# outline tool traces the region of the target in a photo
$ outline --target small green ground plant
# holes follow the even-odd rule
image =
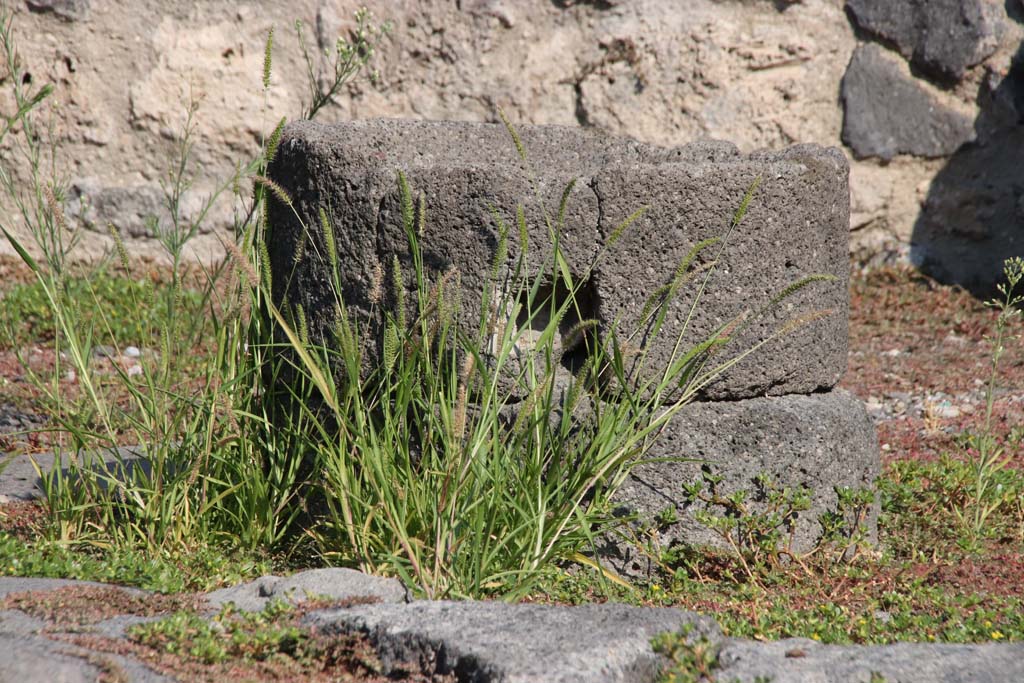
[[[991,341],[992,345],[990,372],[986,386],[984,421],[980,433],[967,435],[965,445],[968,451],[971,470],[971,480],[966,488],[970,492],[955,508],[958,519],[965,532],[964,544],[976,548],[979,542],[991,529],[988,521],[992,514],[1004,506],[1021,506],[1022,492],[1020,486],[1013,486],[1002,473],[1013,459],[997,441],[992,430],[992,415],[1000,362],[1005,352],[1005,344],[1020,341],[1020,334],[1012,334],[1011,324],[1022,315],[1020,307],[1024,300],[1024,292],[1017,291],[1024,278],[1024,259],[1016,257],[1005,260],[1003,273],[1005,280],[996,286],[1000,297],[986,302],[987,306],[998,311],[995,336]],[[1009,480],[1018,479],[1011,476]]]
[[[160,620],[134,626],[128,630],[128,639],[152,649],[207,665],[224,663],[232,660],[265,661],[274,658],[292,660],[298,667],[322,657],[324,643],[318,643],[310,631],[299,626],[297,617],[301,612],[286,601],[274,600],[259,612],[240,612],[231,603],[225,606],[211,619],[194,611],[182,610]],[[325,601],[314,601],[310,604],[325,606]]]
[[[695,520],[715,534],[739,562],[748,581],[759,585],[761,577],[792,564],[806,569],[806,563],[812,560],[824,566],[855,560],[858,554],[869,546],[867,523],[871,508],[875,502],[875,492],[870,489],[836,488],[836,508],[819,516],[820,535],[813,547],[798,551],[794,546],[797,518],[811,507],[811,490],[804,486],[793,488],[778,486],[766,472],[754,476],[752,489],[726,492],[721,489],[722,478],[713,474],[712,468],[706,468],[700,480],[684,485],[684,503],[699,505],[694,514]],[[699,563],[692,562],[694,557],[700,557],[703,549],[683,545],[652,552],[664,572],[700,575]],[[654,522],[663,525],[677,520],[662,518]]]

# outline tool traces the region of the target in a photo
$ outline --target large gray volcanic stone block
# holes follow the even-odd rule
[[[707,398],[735,398],[812,391],[833,386],[846,369],[847,317],[848,164],[840,152],[813,146],[742,156],[728,143],[702,143],[669,150],[565,127],[521,126],[519,132],[531,161],[539,196],[548,213],[555,214],[564,186],[578,177],[559,240],[575,277],[588,277],[583,317],[595,317],[604,336],[617,321],[622,331],[636,325],[647,297],[672,278],[682,257],[700,240],[724,234],[749,185],[762,179],[744,223],[732,234],[684,340],[691,345],[746,310],[758,311],[774,294],[798,278],[812,274],[834,274],[835,281],[814,284],[753,323],[732,347],[738,352],[794,317],[825,309],[831,313],[766,346],[707,389]],[[337,312],[318,213],[322,207],[331,219],[338,256],[342,294],[351,314],[375,335],[380,316],[372,296],[377,274],[398,255],[410,286],[411,259],[400,217],[396,173],[404,171],[413,190],[425,194],[427,221],[421,241],[428,277],[434,282],[451,269],[458,270],[461,293],[460,321],[470,330],[478,329],[481,294],[499,237],[492,207],[511,227],[508,268],[522,249],[515,226],[516,206],[525,206],[532,274],[547,272],[552,242],[526,173],[504,126],[487,124],[371,120],[332,125],[303,122],[287,126],[269,173],[292,197],[293,207],[271,202],[269,246],[275,301],[302,307],[314,339],[327,339]],[[667,358],[694,296],[695,284],[674,304],[661,337],[650,343],[652,368]],[[642,205],[649,211],[589,269],[617,225]],[[702,264],[714,257],[706,251]]]
[[[638,513],[641,519],[649,520],[668,507],[674,510],[679,520],[661,532],[659,542],[663,548],[678,543],[724,546],[722,539],[696,520],[695,511],[708,508],[702,503],[687,504],[682,486],[702,479],[704,471],[722,477],[716,492],[726,497],[738,491],[758,492],[754,477],[765,472],[779,487],[797,488],[802,485],[811,489],[811,507],[794,521],[793,551],[812,549],[820,534],[819,516],[836,508],[835,487],[872,488],[881,467],[875,429],[861,401],[847,391],[838,389],[827,393],[760,398],[731,402],[705,402],[686,405],[671,421],[647,457],[689,459],[689,461],[642,463],[635,468],[617,496],[623,512]],[[646,559],[628,546],[622,546],[612,564],[627,575],[650,572]],[[864,521],[873,537],[877,525],[877,504]],[[752,509],[765,510],[764,502],[753,502]],[[716,505],[710,511],[721,516],[724,510]]]
[[[992,54],[998,46],[997,36],[998,24],[996,3],[983,0],[847,0],[846,5],[858,26],[873,35],[895,44],[903,55],[911,60],[914,65],[939,78],[960,80],[968,68],[979,63]]]

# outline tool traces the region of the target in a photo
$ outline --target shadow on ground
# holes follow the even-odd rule
[[[961,146],[934,179],[913,230],[911,242],[911,259],[922,271],[943,283],[961,285],[980,299],[990,296],[1002,273],[1002,263],[1007,258],[1024,255],[1024,48],[1023,44],[1016,52],[1007,75],[988,74],[980,89],[977,102],[981,111],[973,124],[977,139]],[[1014,0],[1007,0],[1006,11],[1013,20],[1024,23],[1024,9]]]

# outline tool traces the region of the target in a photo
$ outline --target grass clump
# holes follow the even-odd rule
[[[987,522],[990,516],[1004,506],[1016,504],[1019,510],[1021,503],[1021,488],[1004,486],[1001,475],[1012,459],[992,434],[992,416],[999,365],[1008,341],[1019,341],[1020,335],[1012,335],[1010,326],[1021,314],[1020,306],[1024,301],[1024,292],[1017,292],[1024,279],[1024,259],[1017,257],[1004,261],[1004,281],[996,285],[1000,297],[986,302],[986,306],[998,311],[995,334],[993,340],[989,378],[986,385],[984,421],[980,432],[969,436],[966,444],[970,455],[971,477],[968,487],[969,494],[956,509],[958,519],[966,534],[965,543],[975,547],[982,536],[991,530]]]
[[[122,293],[137,311],[143,301],[158,301],[158,362],[143,366],[141,376],[100,380],[89,361],[96,344],[119,340],[121,317],[107,310],[95,286],[88,291],[92,306],[81,306],[69,293],[68,254],[78,234],[61,211],[64,189],[55,175],[24,192],[5,170],[1,179],[33,236],[35,257],[3,226],[7,236],[36,277],[32,296],[45,302],[56,361],[52,376],[39,382],[73,459],[70,469],[42,474],[49,513],[63,543],[84,548],[134,549],[158,556],[188,554],[207,546],[256,553],[270,549],[299,563],[325,561],[398,576],[427,596],[523,596],[553,562],[592,563],[597,538],[623,522],[610,513],[610,496],[674,413],[716,377],[770,340],[721,361],[718,352],[749,318],[731,319],[692,349],[681,344],[697,304],[690,311],[668,366],[640,374],[648,352],[633,341],[634,332],[614,327],[599,339],[578,298],[595,265],[573,274],[558,242],[574,184],[567,187],[557,211],[542,210],[550,247],[547,263],[528,269],[524,212],[493,218],[500,234],[474,330],[459,323],[458,272],[434,273],[423,262],[423,240],[429,239],[428,200],[399,176],[402,226],[409,251],[390,265],[389,295],[379,304],[380,338],[351,316],[342,297],[331,222],[325,211],[309,230],[333,276],[338,321],[330,339],[313,339],[302,307],[282,308],[273,299],[267,250],[269,202],[292,208],[286,191],[266,176],[284,123],[266,138],[260,154],[210,196],[197,216],[182,215],[182,197],[192,183],[190,149],[199,103],[192,99],[164,188],[167,215],[149,222],[173,269],[165,289]],[[198,306],[189,306],[181,256],[217,195],[233,191],[242,207],[225,262],[199,272]],[[704,291],[710,271],[692,266],[705,249],[717,260],[756,192],[756,184],[743,199],[723,238],[695,245],[663,289],[651,295],[642,325],[649,340],[659,335],[670,302],[688,285]],[[383,32],[369,29],[363,13],[350,43],[339,44],[326,90],[310,65],[311,103],[306,114],[313,116],[360,70]],[[576,320],[568,334],[583,351],[574,379],[560,373],[562,324]],[[126,439],[143,444],[148,467],[127,467],[115,447]],[[204,363],[185,368],[198,340],[190,321],[203,316]],[[121,270],[134,282],[133,267],[124,244],[113,234]],[[380,346],[382,363],[368,373],[361,360],[365,349]],[[26,138],[28,164],[41,172],[37,153],[42,135]],[[262,82],[270,87],[273,39],[269,36]],[[73,396],[60,384],[66,367],[78,377]],[[780,293],[772,305],[818,279],[808,277]],[[608,249],[642,212],[636,212],[612,232]],[[34,104],[18,114],[27,130],[36,125]],[[529,169],[525,148],[510,123],[509,135]],[[104,311],[100,326],[87,324],[89,310]],[[522,248],[510,257],[509,239],[518,232]],[[100,462],[105,451],[116,461],[111,469]],[[528,330],[531,352],[522,353]]]

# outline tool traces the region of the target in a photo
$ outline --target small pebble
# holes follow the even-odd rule
[[[123,355],[126,357],[136,358],[141,355],[140,349],[135,346],[129,346],[124,349]]]
[[[134,364],[127,369],[127,375],[130,377],[141,375],[143,371],[142,366],[138,364]]]
[[[111,358],[118,354],[114,348],[114,347],[106,345],[97,345],[92,349],[93,356],[99,358]]]

